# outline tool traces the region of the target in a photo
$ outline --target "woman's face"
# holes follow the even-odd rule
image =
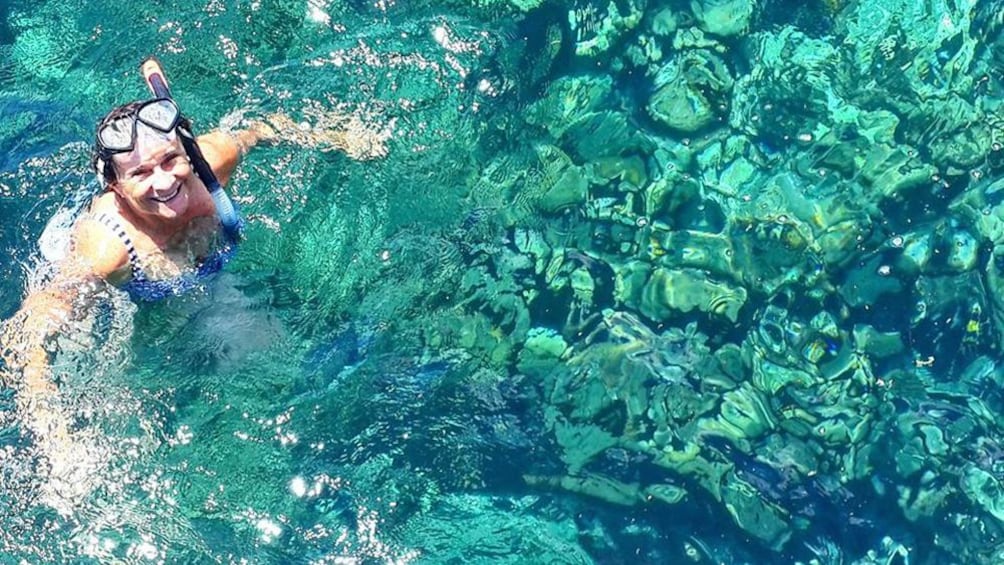
[[[115,155],[113,159],[118,178],[112,188],[134,213],[148,219],[169,219],[181,217],[188,208],[191,196],[192,187],[190,182],[192,170],[190,163],[176,135],[153,134],[148,130],[149,135],[139,135],[133,152]],[[148,129],[143,124],[138,124],[139,130]]]

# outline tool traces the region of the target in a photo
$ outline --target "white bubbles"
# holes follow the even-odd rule
[[[314,3],[309,3],[308,9],[307,18],[316,23],[323,25],[328,25],[330,22],[330,17],[321,7]]]
[[[289,491],[295,498],[314,498],[320,495],[324,489],[325,485],[330,484],[337,490],[338,486],[338,482],[325,475],[321,475],[310,482],[302,476],[296,476],[291,479],[288,486]]]
[[[265,543],[271,543],[281,536],[283,531],[281,525],[275,521],[268,518],[260,518],[255,525],[256,529],[260,532],[262,541]]]
[[[447,29],[443,26],[437,26],[432,30],[433,39],[439,44],[444,47],[447,47],[449,40],[449,33]]]
[[[158,546],[154,544],[152,536],[147,535],[143,535],[141,541],[130,546],[127,552],[127,556],[138,558],[145,560],[153,561],[162,559],[164,553]]]
[[[173,445],[188,445],[194,437],[194,433],[188,425],[184,424],[179,427],[174,438],[168,441]]]
[[[304,497],[307,493],[307,484],[303,477],[297,476],[290,481],[289,490],[295,497],[300,498]]]

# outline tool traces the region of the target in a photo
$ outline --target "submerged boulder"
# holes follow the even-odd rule
[[[701,28],[708,33],[721,36],[733,36],[744,32],[748,29],[757,6],[755,0],[691,0],[691,9]]]
[[[732,75],[722,58],[711,51],[699,49],[685,51],[672,59],[657,72],[654,82],[655,90],[647,105],[648,112],[653,119],[671,129],[681,133],[694,133],[712,124],[717,118],[726,115],[733,82]]]

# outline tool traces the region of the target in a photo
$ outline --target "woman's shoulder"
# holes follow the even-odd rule
[[[105,194],[96,198],[89,210],[77,220],[74,231],[72,251],[76,259],[85,262],[95,274],[107,279],[115,279],[120,274],[128,274],[130,266],[128,250],[120,235],[116,231],[116,218],[118,214],[114,207],[109,207],[102,201]]]

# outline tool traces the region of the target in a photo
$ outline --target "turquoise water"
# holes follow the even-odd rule
[[[52,364],[81,449],[70,491],[53,497],[48,466],[16,405],[17,384],[0,389],[0,563],[1000,563],[1004,558],[1002,311],[1002,224],[1001,3],[993,1],[720,0],[584,2],[354,2],[281,0],[135,3],[34,0],[0,3],[0,315],[12,316],[38,270],[39,238],[51,217],[97,188],[86,166],[93,124],[109,107],[145,96],[137,65],[156,53],[196,130],[282,111],[315,128],[352,114],[368,129],[388,134],[387,156],[363,161],[323,147],[269,146],[251,152],[231,184],[248,223],[246,240],[226,272],[192,295],[136,306],[114,290],[57,345]]]

